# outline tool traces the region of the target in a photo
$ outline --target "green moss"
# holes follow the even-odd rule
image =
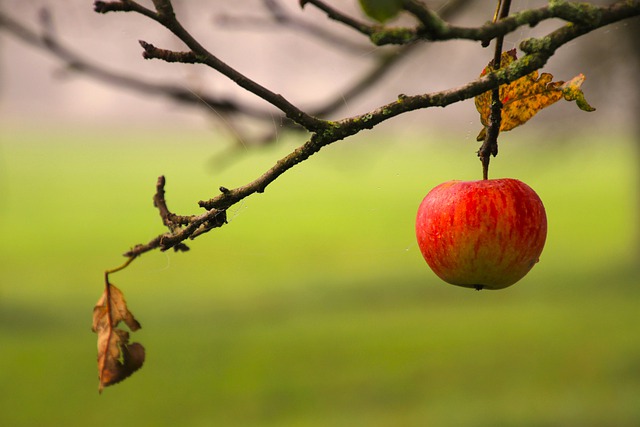
[[[525,40],[520,44],[520,48],[523,52],[528,53],[534,53],[544,51],[551,49],[552,41],[550,37],[547,36],[542,38],[530,38]]]
[[[527,25],[534,26],[539,22],[544,19],[545,14],[542,10],[538,9],[531,9],[529,10],[524,10],[512,16],[516,19],[517,26]]]
[[[317,132],[318,137],[323,140],[336,140],[336,132],[342,129],[342,126],[338,122],[332,121],[325,121],[325,125],[322,129]]]
[[[549,10],[557,16],[565,20],[578,24],[590,26],[596,25],[600,22],[602,13],[600,8],[588,3],[579,3],[569,2],[562,0],[551,0],[549,3]]]
[[[513,81],[515,78],[520,77],[527,74],[533,68],[540,68],[545,64],[543,63],[539,64],[540,56],[536,55],[527,55],[514,62],[507,67],[503,69],[498,70],[496,73],[497,78],[502,81],[505,80]],[[526,72],[522,72],[524,68]]]
[[[415,39],[415,34],[412,29],[399,27],[395,28],[381,28],[370,35],[370,39],[375,45],[396,44],[407,44]]]

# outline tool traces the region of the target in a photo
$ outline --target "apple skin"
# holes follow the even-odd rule
[[[545,244],[547,229],[547,219],[542,201],[530,187],[519,180],[503,178],[477,181],[448,181],[433,188],[425,197],[419,207],[416,220],[416,233],[418,244],[425,260],[434,272],[444,281],[454,285],[478,289],[501,289],[512,285],[525,276],[537,262]]]

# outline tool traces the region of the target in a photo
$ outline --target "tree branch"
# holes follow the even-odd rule
[[[494,38],[507,35],[522,26],[534,26],[543,21],[554,18],[559,18],[579,26],[593,29],[607,24],[601,24],[613,13],[626,18],[639,15],[640,10],[640,3],[636,0],[620,1],[610,6],[597,6],[586,3],[576,3],[559,0],[550,2],[549,6],[522,11],[507,18],[494,23],[488,23],[476,28],[461,27],[449,24],[427,8],[423,3],[417,0],[404,0],[404,8],[420,21],[420,25],[413,27],[387,27],[379,25],[371,25],[362,23],[328,6],[322,0],[304,0],[304,4],[310,3],[326,13],[328,17],[344,24],[369,37],[375,45],[396,44],[406,44],[420,39],[430,41],[442,41],[454,39],[464,39],[480,41],[486,46]]]
[[[155,201],[165,225],[169,224],[170,231],[155,238],[146,244],[138,245],[124,255],[128,257],[135,257],[157,248],[164,250],[174,247],[187,239],[192,239],[214,228],[220,227],[226,223],[226,210],[243,199],[255,193],[263,193],[267,186],[288,170],[307,159],[325,146],[364,130],[372,128],[380,123],[405,112],[437,106],[442,107],[464,100],[473,98],[489,90],[497,89],[500,85],[509,83],[544,66],[546,62],[555,52],[557,48],[586,33],[619,20],[640,14],[640,4],[621,1],[608,7],[598,8],[597,19],[593,18],[590,25],[577,25],[570,23],[554,31],[540,39],[530,39],[522,42],[521,47],[527,54],[505,68],[496,70],[474,81],[459,87],[435,93],[411,96],[400,95],[397,100],[380,107],[368,113],[334,122],[323,121],[322,126],[306,128],[313,133],[308,141],[280,160],[272,167],[252,182],[234,189],[220,188],[221,194],[208,200],[199,201],[199,206],[208,210],[200,215],[172,217],[164,201],[164,178],[157,186]],[[190,48],[200,57],[199,48],[191,42]],[[309,0],[311,4],[324,4],[315,0]],[[495,25],[497,29],[504,20],[499,20]],[[155,3],[165,3],[169,1],[156,0]]]

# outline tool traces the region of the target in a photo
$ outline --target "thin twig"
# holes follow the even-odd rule
[[[115,273],[124,269],[130,265],[134,260],[137,256],[135,255],[131,255],[133,256],[129,256],[127,260],[121,265],[112,269],[106,270],[104,274],[105,284],[105,286],[107,290],[108,291],[110,284],[109,279],[109,275]]]
[[[304,8],[307,4],[311,4],[326,14],[328,18],[337,21],[362,33],[371,36],[375,31],[375,27],[373,26],[355,19],[328,5],[324,1],[318,0],[300,0],[300,6]]]
[[[152,10],[145,7],[133,0],[126,0],[104,1],[96,0],[94,3],[94,11],[98,13],[119,12],[136,12],[153,19],[157,19],[157,13]]]

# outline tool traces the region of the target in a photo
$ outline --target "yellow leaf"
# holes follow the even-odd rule
[[[500,86],[500,99],[503,105],[500,131],[507,131],[525,123],[541,110],[564,98],[569,101],[575,100],[579,108],[586,111],[595,111],[586,101],[581,86],[585,78],[582,73],[565,84],[563,81],[553,82],[553,75],[546,73],[539,74],[537,70],[506,85]],[[476,108],[480,114],[481,123],[485,126],[477,137],[478,142],[484,139],[489,122],[492,97],[492,92],[488,91],[475,98]],[[500,68],[505,68],[517,59],[515,49],[502,53]],[[493,61],[482,71],[481,76],[495,70]]]

